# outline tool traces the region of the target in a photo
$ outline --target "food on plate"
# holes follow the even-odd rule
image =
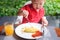
[[[35,33],[38,29],[34,27],[26,27],[22,29],[24,30],[23,31],[27,33]]]
[[[35,37],[42,36],[42,32],[38,31],[36,31],[33,35],[32,33],[32,37]]]

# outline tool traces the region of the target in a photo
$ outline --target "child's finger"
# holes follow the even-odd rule
[[[23,10],[24,16],[26,19],[28,17],[29,13],[27,10]]]

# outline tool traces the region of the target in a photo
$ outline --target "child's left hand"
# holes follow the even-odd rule
[[[48,21],[47,21],[46,17],[42,17],[42,26],[47,26],[48,25]]]

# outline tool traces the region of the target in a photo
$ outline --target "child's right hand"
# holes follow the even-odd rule
[[[18,13],[18,16],[22,16],[26,18],[28,17],[29,12],[26,10],[22,10],[20,9]]]
[[[29,14],[30,13],[26,10],[23,10],[23,17],[27,18]]]

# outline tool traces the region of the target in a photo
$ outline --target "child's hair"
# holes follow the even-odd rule
[[[42,0],[31,0],[33,2],[40,1]],[[47,0],[43,0],[45,4],[45,2]]]
[[[43,6],[46,0],[30,0],[33,2],[31,3],[38,2],[42,2],[42,6]]]

